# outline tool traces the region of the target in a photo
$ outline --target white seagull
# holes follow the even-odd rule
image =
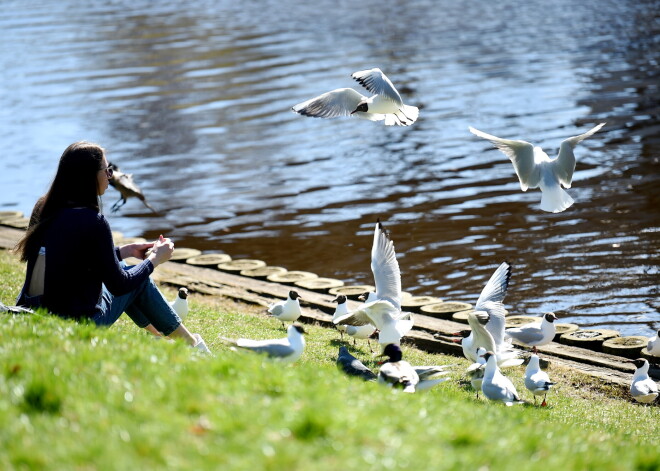
[[[555,383],[551,382],[546,372],[541,370],[539,358],[536,354],[532,354],[531,356],[525,372],[525,378],[524,385],[534,396],[535,405],[537,396],[543,396],[543,401],[540,406],[544,407],[547,406],[546,399],[547,394],[550,389]]]
[[[554,313],[549,312],[544,315],[540,323],[536,322],[530,323],[517,328],[506,329],[505,335],[527,346],[533,347],[533,352],[537,354],[537,347],[548,344],[554,339],[556,332],[555,324],[554,323],[557,318]]]
[[[505,341],[505,321],[506,311],[503,304],[503,300],[506,295],[511,275],[511,265],[507,262],[502,262],[490,278],[480,295],[475,306],[475,310],[468,315],[468,321],[472,330],[470,334],[461,340],[452,340],[461,343],[465,357],[475,363],[479,362],[477,351],[481,346],[487,351],[492,351],[496,353],[497,360],[500,367],[518,366],[524,361],[518,358],[510,343]]]
[[[476,393],[478,399],[479,393],[481,390],[483,379],[485,372],[486,359],[484,357],[485,352],[486,354],[486,349],[480,346],[477,350],[477,361],[469,366],[466,370],[470,378],[471,384]]]
[[[649,366],[650,366],[648,360],[641,358],[631,361],[637,368],[633,376],[630,389],[630,392],[633,398],[638,402],[648,404],[653,403],[659,394],[658,389],[658,385],[648,376]]]
[[[381,356],[385,356],[389,358],[381,365],[378,376],[378,383],[393,387],[402,387],[404,392],[411,393],[430,389],[430,388],[449,379],[439,377],[448,374],[444,370],[451,367],[447,366],[422,366],[414,367],[402,359],[402,352],[400,346],[396,344],[387,344]]]
[[[515,387],[511,381],[499,371],[499,370],[494,352],[490,351],[482,355],[486,360],[486,365],[484,375],[482,382],[482,393],[490,400],[495,400],[504,402],[507,406],[511,406],[514,402],[518,403],[521,402]]]
[[[660,329],[654,337],[650,337],[647,346],[647,350],[650,355],[656,356],[660,356]]]
[[[188,300],[188,290],[182,286],[178,291],[177,296],[173,301],[169,303],[172,308],[177,314],[182,321],[187,317],[189,311]]]
[[[301,308],[299,302],[300,296],[296,291],[292,290],[288,293],[287,299],[273,304],[268,309],[268,313],[270,314],[282,322],[282,326],[286,329],[285,322],[295,322],[302,314]]]
[[[528,188],[540,188],[542,192],[540,208],[545,211],[554,213],[564,211],[575,202],[561,187],[570,188],[575,167],[576,161],[573,150],[578,143],[591,136],[603,127],[607,123],[602,123],[583,134],[568,138],[562,141],[558,155],[555,159],[550,159],[546,153],[539,147],[522,140],[513,140],[503,139],[483,132],[469,126],[469,130],[475,135],[490,141],[512,161],[515,171],[519,179],[522,191],[527,191]]]
[[[303,352],[305,345],[305,341],[303,335],[305,331],[302,326],[297,324],[288,326],[286,338],[267,340],[255,340],[240,338],[235,340],[220,338],[225,342],[237,347],[266,355],[271,358],[277,359],[288,363],[292,363],[299,359]]]
[[[343,324],[355,326],[362,326],[371,323],[379,332],[378,342],[383,346],[392,343],[399,344],[402,337],[410,331],[414,322],[413,316],[409,313],[401,313],[401,282],[400,271],[393,243],[389,238],[379,220],[375,228],[371,256],[371,266],[375,281],[376,291],[375,295],[376,300],[366,303],[356,310],[348,313],[333,320],[333,324]]]
[[[419,112],[417,107],[405,105],[398,91],[384,73],[378,68],[354,72],[351,77],[357,81],[373,95],[369,97],[365,96],[351,88],[342,88],[333,90],[291,107],[293,111],[305,116],[325,118],[332,118],[346,116],[352,116],[373,121],[384,121],[385,125],[409,126],[417,120]]]
[[[348,313],[348,308],[346,304],[347,299],[345,295],[337,295],[333,302],[338,303],[333,314],[333,321],[338,318]],[[343,335],[346,330],[347,325],[336,325],[337,330],[340,332],[341,340],[343,340]]]

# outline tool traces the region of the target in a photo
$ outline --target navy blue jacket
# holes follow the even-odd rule
[[[53,313],[65,317],[81,318],[94,316],[98,309],[103,283],[114,296],[123,295],[137,288],[147,279],[154,269],[152,261],[146,260],[128,270],[123,269],[120,263],[119,248],[114,247],[111,230],[107,221],[103,215],[90,208],[68,208],[62,210],[49,225],[41,244],[46,248],[44,291],[40,304]],[[26,293],[37,255],[28,260],[26,280],[22,293]]]

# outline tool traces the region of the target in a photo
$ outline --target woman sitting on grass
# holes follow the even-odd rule
[[[182,339],[193,347],[209,352],[201,336],[189,332],[150,278],[155,267],[171,258],[174,246],[170,239],[161,237],[155,243],[136,243],[115,247],[108,222],[100,211],[100,197],[107,190],[112,173],[103,149],[97,145],[83,141],[71,144],[61,156],[57,172],[48,192],[38,200],[32,213],[27,232],[17,245],[16,250],[27,265],[26,280],[17,301],[18,306],[43,307],[60,317],[91,320],[100,326],[113,325],[124,311],[140,327],[146,329],[155,335],[163,335]],[[121,267],[120,261],[128,256],[144,260],[132,268]]]

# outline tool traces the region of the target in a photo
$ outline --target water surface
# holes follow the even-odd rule
[[[660,326],[658,255],[660,249],[659,26],[656,1],[435,1],[223,1],[153,2],[144,0],[92,2],[65,0],[59,2],[7,1],[0,22],[0,139],[4,154],[0,162],[0,209],[17,209],[27,213],[49,184],[61,151],[74,140],[86,139],[100,143],[123,171],[132,173],[159,214],[153,215],[137,201],[130,201],[115,215],[108,209],[119,196],[111,188],[103,199],[112,227],[129,235],[153,238],[164,232],[182,246],[252,258],[353,283],[373,283],[369,263],[372,228],[378,217],[390,231],[399,256],[404,291],[474,303],[490,274],[505,259],[514,266],[506,307],[517,315],[556,311],[562,321],[617,329],[628,335],[649,335]],[[542,213],[538,189],[522,193],[508,158],[466,130],[470,125],[501,137],[525,139],[555,155],[562,139],[584,132],[599,122],[608,122],[602,131],[576,148],[577,167],[570,193],[577,203],[561,214]],[[349,119],[327,120],[305,118],[290,112],[290,106],[336,87],[361,87],[349,77],[353,71],[379,66],[396,85],[406,102],[420,107],[420,120],[408,129]]]

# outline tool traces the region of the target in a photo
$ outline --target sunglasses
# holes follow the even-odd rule
[[[113,168],[112,168],[108,166],[99,170],[100,171],[105,171],[106,174],[108,178],[112,178],[114,172]]]

